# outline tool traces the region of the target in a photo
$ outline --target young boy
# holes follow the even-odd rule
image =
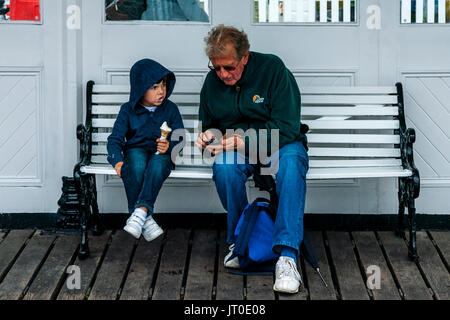
[[[156,61],[146,59],[136,62],[130,72],[130,79],[131,89],[129,102],[122,105],[107,144],[108,160],[124,183],[130,216],[124,229],[137,239],[142,234],[147,241],[151,241],[161,235],[163,231],[152,217],[154,205],[157,196],[164,182],[174,168],[174,164],[171,159],[171,151],[178,142],[170,141],[170,135],[165,139],[160,139],[161,133],[160,127],[165,121],[173,131],[184,127],[178,107],[168,99],[175,87],[175,75]]]

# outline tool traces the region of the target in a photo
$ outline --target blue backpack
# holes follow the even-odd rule
[[[274,227],[276,212],[267,199],[263,198],[258,198],[246,206],[239,220],[234,233],[234,239],[235,247],[233,251],[233,255],[238,257],[240,266],[243,272],[273,272],[279,256],[272,251],[272,246]]]

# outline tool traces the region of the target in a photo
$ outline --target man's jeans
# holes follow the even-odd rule
[[[167,154],[161,155],[152,154],[141,148],[134,148],[126,151],[121,173],[128,201],[128,207],[130,215],[137,207],[146,207],[149,211],[149,215],[153,214],[154,204],[158,194],[164,182],[170,174],[172,167],[171,157]]]
[[[279,161],[276,176],[276,190],[279,202],[273,238],[273,251],[280,253],[283,245],[292,248],[299,252],[299,247],[303,239],[303,220],[306,192],[306,174],[309,168],[309,158],[302,142],[295,142],[285,146],[272,155],[273,162],[278,157]],[[241,154],[234,152],[226,152],[216,157],[213,167],[213,176],[218,194],[223,206],[227,212],[227,240],[229,244],[233,243],[233,233],[242,212],[248,202],[245,184],[247,179],[255,172],[255,165],[249,164],[248,157],[245,164],[241,164],[243,159]],[[241,161],[237,163],[237,157],[241,157]]]

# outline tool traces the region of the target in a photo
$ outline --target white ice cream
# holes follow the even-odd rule
[[[161,130],[167,132],[171,132],[172,130],[167,124],[167,122],[164,122],[160,128]]]

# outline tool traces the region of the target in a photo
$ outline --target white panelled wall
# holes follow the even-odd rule
[[[62,184],[61,177],[71,175],[79,153],[74,129],[85,117],[85,88],[87,80],[93,80],[98,84],[127,84],[129,70],[133,63],[142,58],[153,58],[177,74],[177,91],[182,92],[199,91],[208,70],[208,60],[204,53],[204,38],[212,26],[224,23],[244,29],[248,34],[252,50],[279,55],[293,73],[301,88],[319,86],[393,86],[398,80],[404,83],[407,124],[416,129],[415,160],[421,174],[421,195],[416,203],[418,213],[450,214],[450,172],[450,60],[447,55],[450,51],[450,0],[301,0],[200,0],[201,5],[210,13],[211,23],[167,22],[113,22],[103,23],[104,0],[44,0],[42,4],[42,24],[0,23],[3,46],[0,52],[0,184],[0,213],[31,212],[56,212]],[[398,205],[396,179],[355,179],[308,182],[306,213],[321,213],[396,214]],[[155,212],[224,212],[212,181],[188,182],[166,181],[156,204]],[[121,179],[114,177],[97,179],[100,211],[107,213],[126,213],[126,198]],[[80,29],[68,29],[65,24],[70,16],[66,11],[70,4],[80,8]],[[248,187],[250,200],[260,193]],[[381,21],[376,28],[368,28],[373,19]],[[379,8],[380,16],[371,9]]]

